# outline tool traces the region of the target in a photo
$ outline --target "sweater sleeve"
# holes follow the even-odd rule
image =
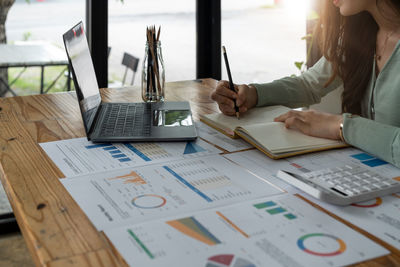
[[[299,76],[295,77],[286,77],[269,83],[261,84],[250,84],[256,87],[258,98],[257,106],[278,105],[284,105],[293,108],[307,106],[320,102],[322,97],[339,87],[342,83],[341,78],[337,78],[325,88],[325,83],[329,80],[332,74],[332,68],[330,63],[323,56],[314,66]]]
[[[347,113],[343,113],[343,132],[344,138],[347,143],[367,152],[400,168],[400,128],[398,127],[380,123],[363,117],[353,116]]]

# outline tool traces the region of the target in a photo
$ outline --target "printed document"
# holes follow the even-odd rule
[[[284,159],[278,160],[274,160],[268,157],[263,153],[258,150],[251,150],[231,154],[223,155],[237,164],[250,171],[263,179],[284,190],[293,194],[299,192],[297,188],[287,183],[276,176],[276,174],[280,169],[291,170],[293,171],[293,167]]]
[[[277,170],[281,169],[300,174],[321,169],[344,165],[349,163],[361,165],[387,177],[395,178],[400,176],[400,170],[392,165],[354,148],[342,149],[322,152],[315,154],[305,155],[274,161],[266,157],[260,152],[254,150],[225,155],[224,157],[228,158],[266,180],[291,193],[298,193],[329,211],[386,242],[394,247],[400,249],[400,193],[344,207],[332,205],[318,200],[288,184],[283,181],[275,181],[280,178],[273,177]]]
[[[76,138],[74,139],[64,140],[45,143],[40,144],[43,149],[62,172],[67,177],[82,175],[111,170],[152,164],[161,162],[212,155],[222,152],[215,147],[200,139],[192,142],[158,142],[136,143],[123,143],[115,144],[109,143],[95,144],[89,141],[85,138]]]
[[[157,266],[226,267],[299,266],[342,266],[352,264],[388,254],[386,249],[296,197],[288,194],[265,198],[205,211],[188,213],[180,216],[171,217],[140,224],[131,225],[104,231],[108,237],[130,266]]]
[[[354,204],[344,207],[337,206],[328,204],[320,201],[307,195],[304,196],[329,211],[349,222],[364,230],[386,242],[396,248],[400,250],[400,193],[378,198],[368,201]]]
[[[392,178],[400,176],[400,170],[392,165],[385,162],[355,148],[342,149],[322,152],[315,154],[304,155],[277,161],[273,161],[256,151],[248,151],[225,155],[228,158],[274,184],[287,191],[299,193],[310,200],[347,221],[359,227],[397,248],[400,249],[400,193],[344,207],[337,206],[328,204],[316,199],[305,193],[297,189],[291,190],[293,187],[282,181],[275,182],[273,175],[278,169],[281,169],[300,174],[321,169],[345,165],[349,163],[360,165],[384,176]]]
[[[231,162],[221,156],[212,156],[171,162],[160,164],[100,173],[60,180],[68,191],[93,223],[99,230],[129,223],[137,223],[179,214],[195,210],[200,210],[232,204],[247,200],[283,193],[282,191]]]
[[[12,213],[12,209],[5,192],[3,187],[0,181],[0,215],[10,213]]]
[[[245,141],[241,139],[233,139],[223,134],[211,127],[200,121],[196,122],[196,127],[198,131],[200,137],[217,146],[227,151],[232,152],[238,151],[250,148],[254,147],[253,146]]]

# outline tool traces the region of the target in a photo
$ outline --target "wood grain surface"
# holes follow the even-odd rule
[[[11,204],[27,245],[34,261],[37,266],[126,266],[125,262],[103,234],[98,232],[83,212],[64,188],[59,180],[63,175],[40,147],[39,143],[79,137],[84,137],[85,133],[76,97],[74,92],[5,98],[0,99],[0,178]],[[210,79],[192,81],[172,82],[166,84],[166,101],[190,101],[193,115],[196,121],[199,114],[212,113],[218,110],[217,105],[210,99],[209,95],[217,81]],[[140,88],[135,87],[117,89],[101,89],[103,101],[122,102],[141,101]],[[381,244],[391,251],[391,255],[360,264],[357,266],[400,266],[400,251],[333,215],[336,218]]]

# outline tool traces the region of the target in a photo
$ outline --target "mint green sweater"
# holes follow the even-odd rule
[[[400,40],[397,44],[393,53],[377,77],[375,74],[375,62],[367,90],[362,100],[362,117],[352,117],[347,114],[343,114],[344,121],[343,130],[344,137],[347,143],[374,155],[399,167],[400,167]],[[298,77],[288,77],[277,80],[270,83],[260,84],[251,84],[256,87],[258,95],[258,101],[257,106],[274,105],[283,105],[294,108],[306,106],[320,102],[321,98],[333,90],[339,87],[343,81],[339,78],[335,79],[328,87],[324,88],[324,85],[331,76],[332,71],[331,64],[324,58],[322,58],[311,68]]]

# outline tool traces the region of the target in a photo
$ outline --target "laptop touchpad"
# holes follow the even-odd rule
[[[193,122],[190,110],[154,110],[153,112],[152,125],[155,126],[173,127],[182,126],[192,126]]]

